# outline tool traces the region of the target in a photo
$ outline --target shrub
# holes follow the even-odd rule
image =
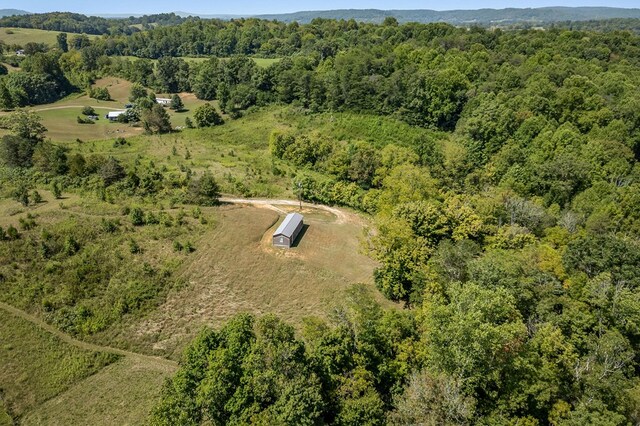
[[[140,208],[136,207],[132,209],[129,215],[129,216],[133,225],[136,226],[141,226],[145,224],[145,219],[143,210]]]
[[[196,122],[198,127],[207,127],[224,124],[224,122],[222,118],[213,105],[209,103],[205,103],[196,109],[194,114],[194,118]]]
[[[124,168],[117,159],[110,157],[101,165],[98,171],[99,175],[103,180],[106,187],[124,178],[126,174]]]
[[[218,204],[218,198],[220,194],[220,189],[218,183],[210,173],[206,173],[198,179],[192,180],[189,189],[190,198],[193,203],[201,205],[207,205],[209,206]]]
[[[89,118],[83,118],[79,116],[77,116],[77,123],[80,124],[95,124],[93,120]]]
[[[67,236],[64,243],[63,252],[68,255],[70,256],[76,253],[80,250],[80,246],[73,236]]]
[[[6,238],[9,240],[15,240],[19,239],[20,235],[17,229],[12,225],[10,225],[7,229],[6,234]]]
[[[43,199],[40,193],[36,190],[35,189],[32,193],[32,197],[33,201],[35,204],[42,203],[43,201]]]
[[[102,218],[101,225],[103,231],[107,233],[114,233],[118,230],[119,222],[120,221],[116,220],[106,219]]]
[[[35,217],[30,214],[26,214],[28,215],[24,218],[20,218],[19,221],[20,227],[24,230],[30,230],[36,227],[37,225],[35,221]]]
[[[91,116],[96,115],[96,113],[93,107],[89,106],[84,106],[82,109],[82,114],[86,116]]]
[[[89,89],[89,97],[97,100],[110,101],[111,97],[109,92],[107,88],[103,87],[98,87],[94,88]]]
[[[115,139],[113,146],[115,148],[126,145],[128,144],[127,140],[123,137],[119,137]]]
[[[131,254],[138,254],[142,252],[142,250],[140,246],[134,239],[130,239],[129,242],[129,249]]]
[[[26,207],[30,204],[30,200],[28,191],[26,187],[22,186],[20,186],[14,191],[13,195],[15,200],[19,202],[24,206]]]
[[[60,183],[57,181],[53,181],[51,185],[51,190],[53,195],[56,199],[60,199],[62,195],[62,189]]]

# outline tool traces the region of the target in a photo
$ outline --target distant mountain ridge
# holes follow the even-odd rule
[[[0,9],[0,18],[5,16],[22,15],[28,14],[31,12],[23,11],[25,10],[11,9]]]
[[[543,7],[541,8],[519,8],[464,10],[438,11],[425,9],[407,10],[351,9],[320,11],[306,11],[283,14],[270,14],[256,15],[257,18],[289,22],[296,21],[300,23],[307,23],[316,18],[333,19],[352,19],[365,22],[381,22],[388,17],[394,17],[400,22],[418,22],[422,23],[441,22],[447,22],[455,25],[472,24],[488,25],[496,24],[539,23],[549,23],[565,21],[577,21],[598,20],[620,18],[640,18],[640,8],[631,9],[607,7]]]
[[[308,23],[317,18],[326,19],[348,20],[353,19],[357,21],[379,23],[388,17],[394,17],[399,23],[410,22],[428,23],[437,22],[444,22],[456,25],[484,25],[537,24],[541,25],[562,22],[577,21],[607,20],[625,18],[640,19],[640,8],[592,7],[559,7],[489,9],[436,11],[428,9],[400,10],[358,9],[342,9],[318,11],[302,11],[290,13],[274,14],[259,14],[255,15],[247,14],[238,15],[230,14],[202,14],[179,11],[173,13],[180,17],[199,17],[203,19],[220,19],[225,20],[243,18],[255,18],[288,22],[296,21],[302,24]],[[108,19],[117,19],[146,16],[142,14],[105,13],[92,15]],[[14,9],[0,9],[0,18],[5,16],[30,14],[30,12]]]

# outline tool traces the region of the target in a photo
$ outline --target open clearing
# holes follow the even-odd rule
[[[139,350],[178,359],[185,345],[204,325],[217,326],[235,314],[242,312],[258,314],[275,313],[290,323],[299,326],[304,316],[326,316],[331,307],[339,303],[343,291],[356,281],[372,285],[372,273],[376,263],[359,252],[359,239],[363,226],[349,222],[339,224],[333,214],[317,209],[303,209],[305,223],[309,225],[295,247],[289,250],[276,249],[271,246],[271,234],[284,215],[267,206],[250,206],[232,205],[219,208],[216,227],[202,236],[196,243],[197,250],[183,264],[180,274],[188,284],[183,288],[170,292],[165,303],[142,320],[129,323],[114,336],[102,336],[101,340],[114,341],[119,345],[128,344]]]
[[[42,117],[42,124],[48,129],[46,136],[56,142],[69,142],[78,140],[87,141],[114,139],[118,137],[130,137],[142,134],[143,128],[106,120],[105,115],[110,111],[123,110],[128,101],[132,84],[124,79],[109,77],[97,80],[93,87],[107,87],[113,100],[109,101],[102,101],[90,98],[87,94],[74,94],[54,103],[35,106],[30,108]],[[186,108],[180,113],[167,108],[173,127],[184,126],[187,117],[193,120],[193,115],[197,107],[205,103],[190,93],[179,93]],[[82,116],[81,111],[84,106],[92,106],[100,118],[92,124],[81,124],[77,123],[77,117]],[[172,95],[159,93],[157,97],[169,97]]]
[[[0,396],[8,412],[19,418],[21,424],[54,424],[58,425],[81,424],[144,424],[159,394],[163,381],[175,372],[178,365],[170,361],[124,351],[114,348],[97,346],[76,340],[60,332],[28,314],[0,302],[0,337],[3,345],[0,349],[0,375],[3,379]],[[11,418],[0,404],[0,424],[6,424]],[[120,358],[116,363],[106,365]]]
[[[99,372],[80,382],[54,398],[46,402],[25,416],[20,424],[27,425],[70,425],[74,424],[95,425],[114,425],[145,424],[151,411],[159,396],[164,380],[173,374],[174,369],[160,368],[156,365],[138,361],[129,357],[125,358],[104,368]]]
[[[36,29],[20,28],[0,28],[0,41],[4,41],[5,44],[10,45],[14,44],[22,46],[29,42],[44,43],[50,46],[54,46],[58,44],[56,38],[60,31],[52,31]],[[91,39],[97,38],[100,36],[94,35],[87,35]],[[73,33],[69,33],[69,39],[73,37]]]
[[[105,354],[68,344],[57,336],[4,309],[0,309],[0,391],[0,397],[8,413],[14,418],[19,418],[33,408],[64,391],[80,380],[92,374],[117,359],[117,355]]]

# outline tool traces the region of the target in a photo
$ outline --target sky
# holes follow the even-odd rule
[[[201,14],[251,14],[282,13],[311,10],[345,9],[349,8],[358,9],[372,8],[377,9],[424,9],[443,10],[516,7],[516,8],[555,6],[604,6],[630,8],[639,8],[640,4],[639,0],[485,0],[477,1],[465,0],[431,1],[409,0],[274,0],[267,1],[259,0],[215,1],[207,0],[143,0],[125,1],[111,0],[107,1],[83,0],[0,0],[0,8],[14,8],[36,13],[52,11],[69,11],[87,14],[144,14],[179,11]]]

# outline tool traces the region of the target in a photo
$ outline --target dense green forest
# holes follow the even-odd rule
[[[634,18],[619,18],[615,19],[597,20],[575,21],[569,21],[559,22],[552,24],[552,27],[575,30],[586,31],[631,31],[637,34],[640,33],[640,19]]]
[[[227,22],[195,20],[127,35],[109,35],[93,41],[78,37],[69,46],[34,52],[19,61],[21,70],[0,78],[0,104],[6,109],[48,102],[62,94],[89,87],[99,76],[114,75],[137,83],[131,97],[142,121],[153,122],[162,109],[150,105],[145,87],[164,93],[193,92],[199,99],[216,100],[228,119],[250,119],[268,108],[280,108],[290,127],[275,126],[271,133],[269,167],[260,178],[281,176],[284,169],[304,200],[350,207],[373,216],[377,230],[366,237],[366,251],[379,262],[374,282],[385,297],[402,303],[402,309],[382,308],[362,286],[356,286],[328,320],[309,318],[300,333],[274,316],[239,315],[219,330],[204,330],[186,352],[178,374],[166,384],[153,416],[154,424],[383,424],[624,425],[640,423],[640,105],[640,37],[628,31],[460,29],[446,24],[402,24],[391,18],[380,25],[318,19],[307,25],[248,19]],[[171,172],[140,160],[129,170],[114,158],[79,153],[46,140],[36,115],[19,111],[2,120],[10,135],[2,137],[1,155],[7,194],[28,204],[35,182],[55,183],[116,200],[121,194],[191,204],[214,204],[220,188],[210,174],[195,174],[186,166]],[[109,265],[101,262],[99,253],[74,255],[99,234],[117,231],[122,224],[102,222],[101,229],[54,234],[36,240],[21,238],[17,229],[0,233],[5,255],[16,265],[26,258],[40,259],[55,269],[64,261],[75,292],[43,297],[40,290],[22,295],[23,274],[15,268],[2,269],[4,292],[26,303],[46,303],[49,319],[67,331],[87,336],[130,312],[139,312],[159,298],[171,274],[141,266],[125,272],[136,284],[129,299],[105,291],[104,315],[74,310],[74,303],[93,296],[90,284],[108,273]],[[134,227],[177,220],[128,209],[124,214]],[[248,55],[281,58],[261,69]],[[248,184],[231,190],[246,195],[266,195]],[[196,64],[180,56],[213,56]],[[217,114],[209,124],[225,125]],[[171,130],[148,127],[149,134]],[[90,260],[96,271],[81,266]]]
[[[176,25],[185,21],[186,19],[171,13],[147,15],[117,19],[110,19],[67,12],[52,12],[39,14],[16,14],[0,18],[0,27],[14,27],[46,30],[100,35],[105,34],[131,34],[141,30],[134,25],[139,25],[144,29],[149,29],[156,25]]]

